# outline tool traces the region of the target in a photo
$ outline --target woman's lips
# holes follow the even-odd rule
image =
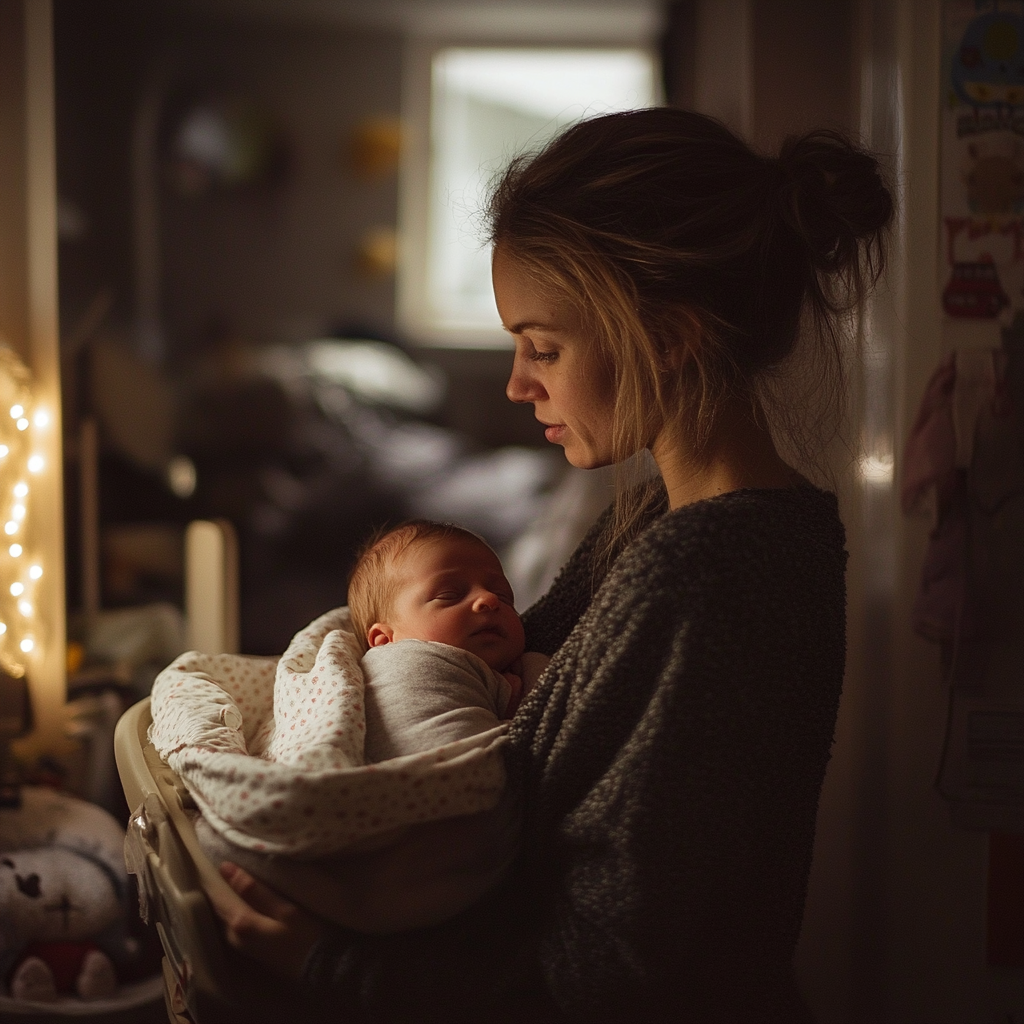
[[[557,424],[548,426],[545,431],[546,440],[551,443],[560,443],[564,435],[566,429],[564,425]]]

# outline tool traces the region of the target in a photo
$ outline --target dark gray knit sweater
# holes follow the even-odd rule
[[[801,921],[819,794],[831,744],[844,666],[846,552],[834,495],[808,488],[737,491],[671,511],[652,505],[642,531],[603,574],[594,568],[600,522],[567,564],[547,595],[524,615],[528,648],[552,654],[553,661],[511,726],[510,767],[524,804],[524,844],[514,876],[470,911],[438,928],[386,938],[334,932],[312,952],[305,975],[326,1017],[340,1020],[732,1022],[801,1020],[806,1017],[792,979],[792,959]]]

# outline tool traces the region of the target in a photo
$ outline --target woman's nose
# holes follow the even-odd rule
[[[513,366],[506,389],[506,395],[512,402],[521,403],[537,402],[545,397],[544,389],[531,375],[522,358],[517,354],[514,360]]]

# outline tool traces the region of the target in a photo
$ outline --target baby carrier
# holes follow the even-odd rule
[[[220,903],[242,902],[201,849],[192,822],[192,801],[182,782],[159,757],[146,737],[151,719],[148,697],[128,710],[118,724],[115,736],[115,755],[122,786],[132,811],[125,843],[126,859],[130,871],[137,876],[142,916],[155,927],[164,951],[163,969],[168,1017],[175,1024],[225,1024],[302,1019],[301,994],[283,993],[281,982],[268,982],[265,969],[231,949],[223,939],[223,925],[212,909],[207,895],[216,895]]]

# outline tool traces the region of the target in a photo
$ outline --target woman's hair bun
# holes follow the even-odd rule
[[[865,270],[876,280],[883,270],[883,235],[893,215],[893,201],[876,158],[853,144],[839,132],[819,130],[785,140],[772,174],[780,185],[780,213],[791,230],[803,240],[815,270],[822,273],[859,276]]]

